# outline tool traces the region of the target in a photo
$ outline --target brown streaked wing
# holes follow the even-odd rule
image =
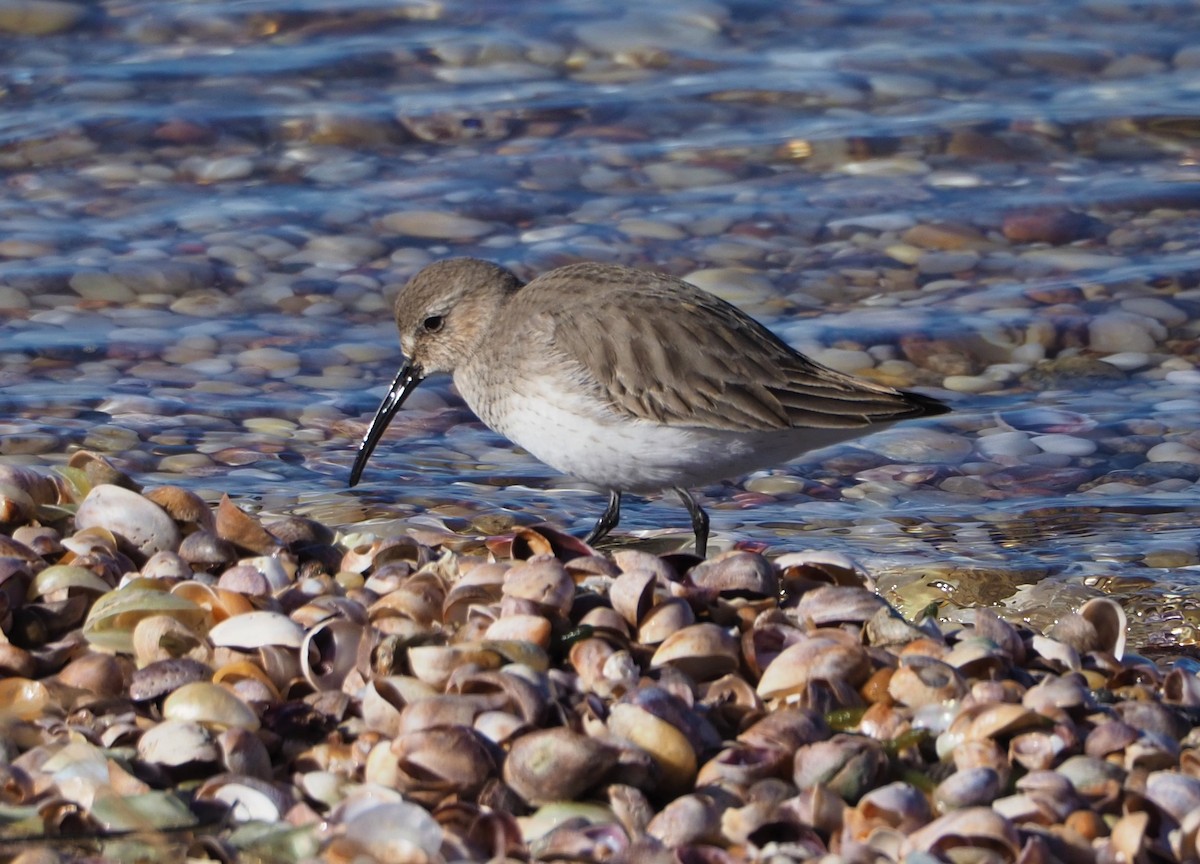
[[[851,428],[930,413],[926,403],[889,387],[866,382],[821,366],[798,354],[767,329],[728,303],[672,277],[608,265],[583,264],[560,268],[530,282],[516,298],[553,322],[552,348],[578,362],[594,379],[616,412],[669,425],[744,431],[774,431],[790,427]]]

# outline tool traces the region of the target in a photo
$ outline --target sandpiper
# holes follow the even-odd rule
[[[738,308],[676,277],[614,265],[582,263],[557,268],[524,284],[510,271],[480,259],[458,258],[432,263],[416,274],[396,297],[395,315],[406,363],[401,367],[361,443],[348,483],[355,486],[373,449],[408,395],[431,373],[449,372],[467,405],[489,426],[555,469],[610,491],[609,504],[586,540],[594,544],[618,525],[622,492],[676,491],[691,514],[697,555],[705,556],[710,521],[689,489],[788,461],[807,451],[860,436],[900,420],[943,413],[949,409],[937,399],[859,379],[825,367],[800,354]]]

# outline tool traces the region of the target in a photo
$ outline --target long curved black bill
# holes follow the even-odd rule
[[[361,442],[350,475],[348,484],[351,488],[356,485],[371,454],[395,414],[399,410],[406,399],[425,378],[421,368],[411,363],[405,363],[397,374]]]

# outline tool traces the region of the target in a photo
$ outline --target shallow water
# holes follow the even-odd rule
[[[956,413],[809,456],[794,465],[702,490],[719,542],[836,549],[861,559],[903,603],[999,603],[1039,621],[1097,591],[1114,592],[1141,614],[1142,639],[1192,642],[1200,514],[1200,375],[1197,371],[1200,172],[1197,165],[1200,20],[1190,2],[940,3],[911,9],[889,3],[678,2],[563,3],[37,3],[4,41],[0,222],[0,459],[53,467],[81,447],[104,453],[147,485],[171,482],[274,512],[300,512],[349,529],[392,532],[437,526],[472,536],[543,519],[583,532],[605,500],[559,477],[475,423],[444,381],[429,381],[397,419],[356,490],[344,487],[357,440],[400,360],[388,305],[397,288],[428,260],[462,253],[497,260],[527,276],[570,260],[593,259],[668,270],[721,293],[824,362],[952,399]],[[626,505],[621,531],[646,544],[686,541],[687,516],[673,498]]]

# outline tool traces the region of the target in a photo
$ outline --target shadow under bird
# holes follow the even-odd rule
[[[689,489],[786,462],[810,450],[858,437],[901,420],[944,413],[948,408],[934,398],[855,378],[809,360],[736,307],[676,277],[614,265],[583,263],[556,268],[525,284],[507,269],[479,259],[461,258],[438,261],[419,271],[397,295],[395,315],[406,363],[400,369],[360,445],[348,484],[356,485],[372,451],[408,395],[430,374],[450,372],[461,396],[484,423],[556,470],[610,491],[609,504],[586,540],[593,544],[618,525],[622,492],[651,493],[673,488],[690,512],[697,554],[706,554],[709,520]]]

